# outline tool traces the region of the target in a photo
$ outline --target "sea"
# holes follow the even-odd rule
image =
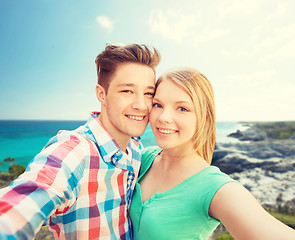
[[[12,163],[25,166],[33,159],[35,155],[39,153],[46,144],[50,138],[57,134],[58,130],[72,130],[86,123],[85,121],[60,121],[22,120],[0,120],[0,172],[7,172]],[[240,122],[217,122],[217,133],[216,142],[234,142],[238,140],[228,137],[227,135],[239,129],[241,130],[245,128]],[[146,130],[142,136],[141,135],[142,142],[145,147],[149,146],[156,145],[156,141],[153,135],[150,125],[148,125]],[[14,158],[13,162],[3,161],[7,158]]]

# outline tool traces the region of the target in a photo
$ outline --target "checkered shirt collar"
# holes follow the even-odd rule
[[[126,170],[133,171],[132,162],[131,164],[132,158],[132,153],[131,149],[137,146],[135,144],[131,138],[128,144],[128,155],[122,151],[117,143],[106,129],[98,118],[100,112],[92,112],[90,117],[88,120],[87,124],[93,135],[103,159],[107,163],[111,163],[115,166]],[[141,137],[133,137],[134,141],[139,141]]]

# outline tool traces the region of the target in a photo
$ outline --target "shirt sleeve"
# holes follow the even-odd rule
[[[217,191],[225,184],[230,182],[234,182],[238,183],[237,181],[233,179],[225,173],[221,172],[219,168],[214,166],[214,167],[210,168],[213,169],[208,175],[203,185],[203,194],[204,192],[203,201],[203,207],[204,215],[206,215],[208,219],[212,219],[209,214],[209,210],[211,202]]]
[[[59,213],[63,213],[73,205],[79,193],[80,187],[79,181],[83,175],[83,152],[80,146],[82,141],[77,136],[66,133],[61,133],[50,140],[46,146],[31,162],[28,166],[25,172],[21,175],[9,186],[0,190],[0,239],[32,239],[39,230],[43,224],[46,224],[48,219],[52,214]]]

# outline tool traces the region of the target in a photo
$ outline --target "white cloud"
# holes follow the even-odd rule
[[[228,30],[216,29],[212,29],[212,30],[205,32],[201,33],[203,34],[197,34],[199,35],[195,37],[193,41],[194,43],[194,45],[198,45],[204,42],[206,42],[217,39],[218,38],[225,36],[229,31]]]
[[[280,2],[277,2],[277,5],[273,14],[271,14],[265,19],[268,21],[270,21],[276,19],[280,17],[283,17],[288,11],[288,7],[289,7],[287,3],[282,1],[278,1]]]
[[[103,28],[109,31],[110,32],[112,32],[114,29],[114,22],[109,19],[108,17],[104,16],[98,16],[96,19],[99,25]]]
[[[260,58],[260,63],[267,64],[272,61],[278,61],[283,60],[289,58],[294,58],[295,56],[295,40],[292,40],[285,44],[284,44],[279,48],[275,51],[271,52],[271,53]]]
[[[257,72],[250,72],[245,74],[241,73],[242,74],[231,75],[225,76],[223,82],[222,80],[222,85],[228,85],[224,87],[226,87],[230,85],[237,87],[241,87],[240,91],[241,90],[245,90],[245,91],[249,90],[249,91],[254,87],[262,86],[269,82],[273,79],[276,74],[276,70],[272,69],[273,70],[269,70]]]
[[[294,92],[295,84],[287,84],[283,85],[278,82],[275,84],[266,84],[264,88],[253,89],[250,95],[250,89],[243,90],[234,88],[230,89],[226,92],[217,92],[216,97],[216,103],[217,117],[219,121],[223,120],[250,121],[275,121],[294,120],[295,116],[295,112],[292,110],[295,103]]]
[[[217,114],[218,120],[238,120],[247,121],[294,120],[295,116],[295,112],[291,110],[295,103],[295,98],[293,97],[295,89],[295,82],[281,84],[283,79],[278,80],[277,75],[278,74],[276,70],[266,70],[268,71],[252,72],[254,73],[230,75],[226,77],[222,80],[215,83],[215,90]]]
[[[247,57],[245,58],[255,57],[255,62],[264,64],[268,64],[268,62],[277,58],[281,60],[282,59],[295,56],[295,49],[294,45],[295,33],[295,24],[291,24],[284,26],[280,27],[276,27],[268,26],[268,22],[263,24],[257,25],[253,30],[249,49],[243,49],[237,45],[234,47],[224,48],[221,52],[224,56],[229,57]]]
[[[232,51],[227,50],[223,49],[222,48],[221,52],[224,56],[231,57],[241,57],[246,58],[253,57],[254,55],[254,53],[250,51],[245,50],[235,51],[234,52]]]
[[[274,28],[271,33],[269,37],[261,36],[261,37],[263,40],[259,42],[260,43],[256,45],[256,48],[259,49],[267,47],[272,47],[278,44],[283,42],[281,41],[290,41],[294,39],[295,37],[295,24],[291,24],[286,26],[278,28],[279,27]]]
[[[164,38],[172,40],[179,42],[180,41],[189,35],[193,32],[195,27],[199,24],[200,18],[199,14],[191,14],[183,13],[179,10],[168,9],[164,11],[160,10],[152,10],[150,14],[149,21],[148,21],[151,32],[153,33],[162,35]]]
[[[215,6],[219,14],[220,18],[224,19],[225,18],[232,14],[238,14],[241,16],[246,16],[252,14],[256,12],[261,8],[265,1],[263,0],[238,0],[240,1],[232,0],[225,0],[219,5]]]

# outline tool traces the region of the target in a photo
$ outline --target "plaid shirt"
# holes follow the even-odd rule
[[[128,155],[122,151],[97,118],[100,113],[92,113],[87,123],[73,131],[61,131],[47,143],[44,148],[27,167],[26,172],[22,175],[9,186],[0,190],[0,239],[31,239],[38,232],[42,225],[48,224],[56,239],[132,239],[131,222],[127,216],[135,184],[140,166],[140,145],[137,139],[130,139],[127,150]]]

